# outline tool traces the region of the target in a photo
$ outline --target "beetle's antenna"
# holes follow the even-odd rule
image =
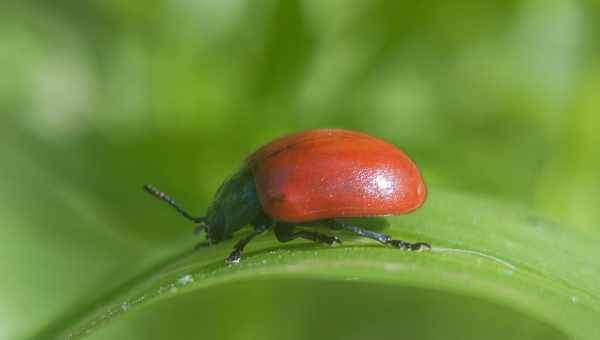
[[[189,220],[195,223],[205,222],[205,217],[195,217],[182,208],[177,205],[174,200],[163,192],[159,190],[155,187],[147,184],[143,186],[143,189],[155,197],[167,203],[178,211],[182,215]]]

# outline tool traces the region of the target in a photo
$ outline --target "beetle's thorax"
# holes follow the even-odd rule
[[[252,172],[248,167],[243,167],[228,179],[220,186],[215,195],[213,201],[206,214],[206,227],[207,237],[209,241],[216,243],[228,237],[236,231],[253,222],[256,218],[262,214],[262,209],[257,196],[256,189]]]

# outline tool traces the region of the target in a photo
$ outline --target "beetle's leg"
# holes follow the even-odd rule
[[[239,263],[241,257],[241,253],[246,245],[255,237],[263,233],[267,228],[266,226],[256,226],[253,232],[247,235],[238,241],[234,246],[234,250],[230,254],[225,260],[226,262],[231,263]]]
[[[332,245],[335,243],[341,243],[341,240],[335,236],[331,236],[323,234],[317,232],[309,231],[304,230],[295,232],[293,230],[294,226],[290,224],[282,223],[276,224],[274,229],[275,235],[278,240],[283,243],[288,242],[297,238],[302,238],[314,241],[314,242],[323,243],[330,245]]]
[[[340,229],[347,230],[361,236],[373,239],[383,244],[390,245],[397,248],[417,251],[422,250],[431,249],[431,247],[428,243],[420,242],[415,243],[411,243],[401,240],[396,240],[385,234],[363,229],[359,227],[349,224],[341,220],[332,219],[327,221],[327,224],[330,228],[338,230]]]

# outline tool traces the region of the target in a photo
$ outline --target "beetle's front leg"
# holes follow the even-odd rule
[[[234,245],[234,250],[230,254],[225,260],[226,262],[231,263],[239,263],[241,257],[241,253],[247,244],[255,237],[261,234],[269,227],[262,225],[259,226],[256,226],[252,232],[241,239]]]
[[[255,237],[263,233],[268,229],[276,223],[270,218],[263,214],[258,215],[252,223],[254,229],[252,232],[241,239],[234,245],[234,250],[230,254],[225,260],[226,262],[231,263],[239,263],[241,257],[241,253],[247,244]]]

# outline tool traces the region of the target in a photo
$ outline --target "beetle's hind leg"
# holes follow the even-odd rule
[[[335,230],[340,230],[340,229],[349,231],[360,236],[370,238],[379,242],[383,244],[390,245],[397,248],[416,251],[432,249],[428,243],[420,242],[412,243],[401,240],[397,240],[393,239],[388,235],[368,230],[363,229],[359,227],[349,224],[341,220],[333,219],[327,221],[327,226]]]
[[[276,237],[279,241],[283,243],[291,241],[297,238],[302,238],[313,241],[319,243],[324,243],[329,245],[333,245],[335,243],[341,243],[341,240],[335,236],[331,236],[316,232],[312,231],[303,230],[294,232],[294,225],[285,223],[279,223],[275,225],[274,232]]]

